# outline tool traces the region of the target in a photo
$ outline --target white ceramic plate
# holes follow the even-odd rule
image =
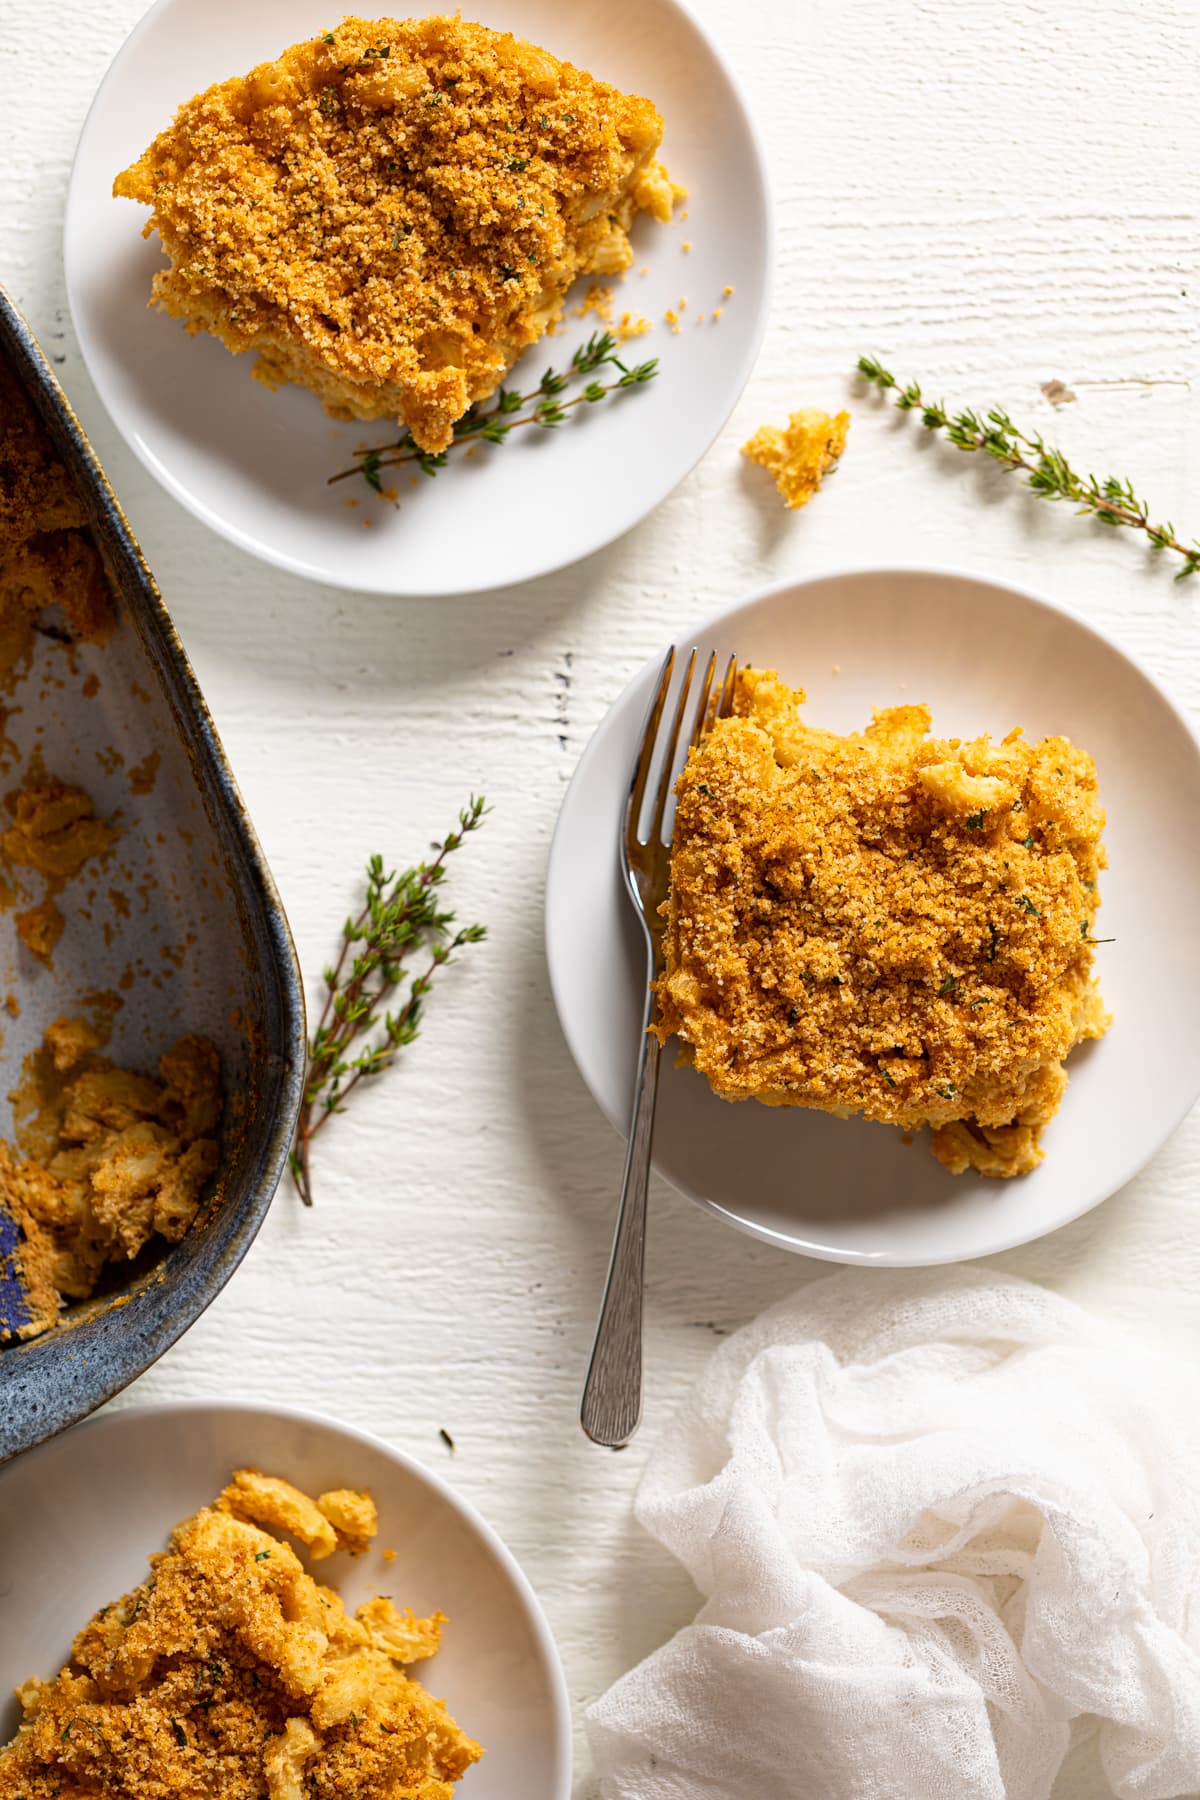
[[[399,508],[375,498],[358,478],[329,488],[326,478],[353,461],[356,448],[394,438],[386,422],[339,424],[301,389],[272,393],[251,378],[251,362],[146,306],[152,276],[165,262],[157,239],[142,240],[147,208],[111,195],[112,181],[169,121],[175,106],[214,81],[240,74],[356,8],[323,0],[158,0],[122,47],[99,90],[80,137],[66,206],[64,262],[74,323],[91,376],[119,431],[167,490],[216,531],[269,562],[324,583],[390,594],[436,594],[492,589],[535,577],[591,553],[637,523],[682,480],[721,430],[750,372],[765,324],[773,236],[763,161],[745,106],[715,49],[677,0],[616,0],[564,8],[557,0],[469,0],[467,17],[535,41],[626,91],[649,93],[667,122],[663,154],[674,177],[689,187],[688,218],[664,227],[643,218],[635,229],[635,266],[615,288],[618,308],[652,319],[654,331],[626,346],[632,361],[658,355],[662,371],[654,383],[577,413],[556,433],[524,431],[500,448],[485,446],[431,480],[398,469]],[[600,321],[568,316],[557,336],[532,349],[520,366],[534,386],[548,363],[562,366]],[[689,301],[678,336],[662,320],[683,296]],[[405,8],[376,3],[357,9],[365,16],[408,16]]]
[[[380,1532],[371,1551],[356,1559],[340,1553],[316,1565],[317,1576],[337,1587],[351,1607],[381,1591],[422,1615],[440,1607],[450,1619],[438,1658],[420,1666],[421,1678],[487,1751],[461,1784],[464,1800],[568,1800],[570,1788],[570,1709],[557,1653],[537,1600],[513,1558],[483,1520],[439,1479],[380,1440],[311,1414],[197,1401],[104,1413],[10,1464],[0,1475],[0,1740],[7,1741],[21,1717],[10,1693],[29,1674],[54,1675],[69,1655],[72,1637],[94,1611],[146,1578],[148,1554],[165,1547],[171,1526],[216,1496],[236,1467],[251,1466],[286,1477],[313,1493],[344,1485],[370,1488],[380,1509]],[[384,1563],[385,1547],[397,1550],[396,1562]]]
[[[1140,667],[1105,637],[1042,597],[966,574],[912,570],[843,573],[771,590],[678,640],[771,668],[807,690],[810,722],[842,731],[864,727],[874,707],[926,701],[938,736],[1001,734],[1021,723],[1029,737],[1066,734],[1095,757],[1108,820],[1100,934],[1117,940],[1096,950],[1104,995],[1115,1017],[1107,1037],[1072,1054],[1064,1106],[1044,1135],[1045,1159],[1033,1174],[1009,1182],[951,1175],[932,1157],[921,1133],[907,1147],[896,1130],[808,1111],[721,1102],[698,1074],[663,1061],[655,1136],[655,1167],[673,1185],[748,1232],[789,1249],[836,1261],[918,1266],[987,1254],[1033,1239],[1081,1215],[1129,1180],[1174,1130],[1200,1091],[1200,937],[1195,930],[1195,896],[1200,890],[1200,747],[1182,715]],[[546,898],[547,955],[560,1021],[581,1073],[611,1123],[626,1130],[644,987],[639,928],[618,879],[617,831],[657,663],[631,683],[592,738],[565,798],[551,851]]]

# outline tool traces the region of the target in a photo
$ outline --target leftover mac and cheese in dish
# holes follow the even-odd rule
[[[744,670],[739,677],[734,716],[714,722],[680,777],[656,1033],[680,1038],[684,1053],[723,1099],[807,1106],[911,1129],[930,1126],[932,1151],[951,1171],[1015,1177],[1041,1160],[1040,1131],[1057,1110],[1067,1083],[1063,1060],[1080,1041],[1101,1036],[1109,1023],[1092,970],[1103,822],[1093,761],[1061,736],[1029,744],[1015,728],[1001,742],[931,738],[929,709],[915,704],[879,710],[865,730],[844,736],[806,724],[798,711],[805,697],[768,672]]]
[[[372,1496],[343,1488],[311,1498],[284,1480],[242,1469],[215,1502],[175,1527],[167,1552],[151,1557],[150,1579],[122,1599],[101,1609],[75,1638],[70,1663],[52,1680],[29,1679],[18,1691],[24,1721],[0,1757],[0,1800],[193,1800],[217,1795],[227,1800],[452,1800],[454,1785],[483,1752],[406,1668],[437,1653],[444,1617],[419,1619],[377,1596],[348,1614],[336,1591],[315,1581],[279,1533],[295,1536],[315,1561],[336,1550],[363,1551],[378,1529]]]
[[[38,1142],[41,1155],[24,1155],[0,1139],[0,1212],[9,1230],[0,1234],[0,1338],[32,1339],[55,1326],[66,1303],[91,1297],[107,1267],[129,1265],[156,1235],[173,1244],[183,1237],[198,1213],[205,1190],[219,1163],[219,1131],[223,1105],[219,1053],[210,1041],[196,1033],[180,1037],[160,1058],[157,1077],[118,1067],[99,1052],[100,1036],[84,1019],[61,1016],[47,1027],[42,1048],[28,1061],[26,1096],[36,1109],[21,1138]]]
[[[664,123],[649,100],[626,95],[531,44],[452,16],[403,21],[349,18],[248,73],[210,88],[181,106],[173,122],[115,182],[114,192],[152,207],[146,236],[156,229],[172,265],[154,278],[153,299],[193,331],[208,330],[233,351],[254,351],[263,381],[305,385],[338,417],[398,419],[422,450],[436,454],[451,444],[455,422],[498,385],[506,370],[562,313],[567,288],[579,274],[618,274],[633,260],[628,233],[638,211],[669,220],[676,192],[656,158]]]

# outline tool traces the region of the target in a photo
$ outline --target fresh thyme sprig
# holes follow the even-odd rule
[[[1110,476],[1102,480],[1077,474],[1061,451],[1047,444],[1040,434],[1021,431],[1002,408],[991,408],[983,416],[969,409],[950,415],[942,403],[926,400],[918,383],[901,384],[875,357],[863,355],[857,361],[859,375],[882,390],[895,393],[894,405],[901,410],[918,412],[925,429],[944,432],[949,442],[962,451],[982,451],[1006,468],[1025,474],[1028,486],[1041,498],[1071,501],[1081,514],[1093,516],[1107,525],[1141,530],[1156,551],[1170,551],[1183,559],[1176,581],[1200,573],[1200,540],[1182,542],[1171,523],[1155,523],[1146,503],[1138,498],[1131,482]]]
[[[366,867],[366,899],[361,911],[344,922],[339,958],[324,970],[325,1003],[308,1048],[307,1079],[289,1166],[303,1203],[312,1205],[310,1154],[313,1140],[333,1115],[345,1111],[348,1097],[362,1080],[382,1073],[394,1060],[398,1051],[418,1036],[423,1007],[434,976],[462,946],[483,940],[487,930],[478,924],[453,929],[455,914],[439,909],[438,892],[446,876],[446,860],[482,823],[489,809],[482,798],[472,797],[458,817],[458,827],[436,846],[433,858],[399,874],[387,872],[382,857],[372,855]],[[396,1010],[387,1010],[388,1001],[399,989],[407,989]],[[408,959],[424,953],[416,974]]]
[[[532,425],[549,430],[560,426],[574,407],[599,403],[611,394],[648,384],[659,373],[657,357],[630,367],[616,355],[617,343],[611,333],[603,332],[594,335],[575,351],[565,373],[548,368],[535,389],[525,393],[501,387],[494,405],[482,409],[474,407],[454,426],[455,440],[450,449],[479,440],[501,445],[515,428]],[[433,477],[448,463],[448,451],[432,454],[419,448],[408,430],[394,443],[365,450],[352,466],[328,478],[329,485],[360,474],[376,492],[383,493],[381,469],[415,462],[426,475]],[[590,379],[580,392],[565,402],[558,398],[571,383],[605,368],[616,369],[617,377],[609,382]],[[515,418],[527,406],[533,410]]]

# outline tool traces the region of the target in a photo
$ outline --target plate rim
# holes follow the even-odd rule
[[[860,578],[919,577],[980,584],[1009,592],[1033,607],[1067,621],[1121,659],[1154,693],[1183,732],[1200,771],[1200,729],[1139,655],[1108,631],[1042,590],[963,564],[890,559],[874,562],[836,563],[767,584],[710,613],[673,638],[677,648],[707,641],[734,615],[819,585]],[[1104,1188],[1042,1229],[1003,1231],[985,1247],[934,1255],[843,1249],[804,1241],[733,1213],[726,1205],[676,1184],[651,1155],[651,1170],[676,1193],[752,1238],[791,1253],[842,1266],[871,1267],[936,1267],[1002,1253],[1055,1234],[1102,1204],[1139,1173],[1177,1131],[1200,1097],[1200,1060],[1198,1056],[1188,1096],[1149,1151],[1119,1165],[1115,1177],[1106,1177]],[[560,836],[574,789],[595,754],[600,733],[630,692],[662,665],[658,652],[637,668],[599,719],[583,749],[560,802],[545,866],[542,945],[558,1024],[580,1078],[602,1115],[623,1139],[628,1139],[625,1123],[614,1116],[594,1086],[576,1047],[580,1032],[563,1007],[561,969],[551,944],[552,889],[557,887],[564,859]],[[612,821],[612,853],[619,869],[620,844],[618,820]]]
[[[317,1409],[251,1399],[190,1396],[113,1406],[84,1419],[0,1468],[0,1489],[19,1470],[58,1451],[73,1438],[120,1427],[122,1421],[205,1414],[235,1413],[252,1418],[281,1419],[296,1425],[315,1426],[380,1453],[430,1490],[476,1533],[508,1577],[521,1600],[549,1678],[554,1759],[552,1800],[571,1800],[573,1752],[571,1705],[561,1654],[538,1594],[512,1550],[475,1505],[423,1462],[370,1429],[343,1421]]]
[[[318,569],[308,560],[266,542],[209,508],[154,454],[137,429],[112,405],[107,383],[97,372],[72,250],[74,220],[80,204],[81,146],[119,67],[157,17],[190,0],[155,0],[114,51],[87,107],[74,145],[63,210],[61,253],[68,308],[84,367],[107,417],[123,443],[155,481],[177,504],[220,538],[267,565],[325,587],[395,599],[478,597],[501,592],[569,569],[625,537],[677,491],[713,447],[741,399],[760,354],[771,310],[777,247],[776,213],[764,140],[739,75],[686,0],[651,0],[694,32],[724,76],[742,123],[763,203],[762,288],[758,309],[733,380],[727,411],[675,479],[649,506],[636,511],[613,530],[606,526],[588,537],[574,552],[547,562],[536,562],[499,582],[488,580],[470,584],[444,583],[413,588],[346,578],[339,565]],[[435,16],[436,0],[426,0],[420,11],[405,16]],[[402,573],[403,557],[396,558],[397,571]]]

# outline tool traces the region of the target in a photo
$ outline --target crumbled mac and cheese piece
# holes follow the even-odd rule
[[[314,1560],[319,1560],[333,1553],[338,1547],[337,1532],[315,1502],[291,1484],[279,1478],[265,1476],[254,1470],[244,1469],[235,1472],[232,1482],[222,1493],[220,1501],[237,1515],[296,1537],[308,1548]]]
[[[90,796],[81,787],[64,782],[38,769],[28,773],[20,786],[6,795],[4,804],[13,822],[0,835],[0,850],[11,865],[29,868],[50,878],[59,880],[77,875],[87,861],[103,855],[117,841],[118,831],[97,816]]]
[[[323,1493],[317,1497],[317,1507],[335,1528],[339,1547],[353,1554],[360,1554],[366,1550],[378,1529],[377,1509],[370,1494],[347,1489],[339,1489]]]
[[[807,504],[819,490],[824,477],[835,469],[845,447],[851,414],[843,411],[833,416],[817,409],[802,409],[790,415],[786,429],[764,425],[742,447],[742,454],[772,474],[782,498],[791,510]]]
[[[561,316],[568,287],[581,273],[617,274],[632,262],[628,233],[638,210],[669,219],[676,191],[656,160],[663,122],[650,101],[621,93],[531,44],[451,16],[400,21],[350,18],[239,78],[212,87],[181,106],[174,121],[114,184],[114,193],[146,203],[172,266],[154,278],[153,299],[192,331],[209,330],[233,352],[254,351],[261,380],[304,384],[338,417],[398,419],[428,453],[445,450],[468,407],[495,390],[508,367]]]
[[[446,1622],[442,1613],[436,1613],[428,1619],[417,1619],[410,1609],[398,1613],[390,1597],[380,1595],[357,1608],[356,1617],[366,1628],[373,1646],[407,1665],[435,1656],[439,1645],[442,1625]]]
[[[31,1678],[17,1691],[24,1717],[15,1739],[0,1751],[0,1800],[93,1800],[120,1795],[122,1800],[329,1800],[452,1800],[454,1785],[483,1752],[404,1666],[437,1650],[443,1616],[417,1621],[377,1598],[350,1618],[336,1592],[315,1582],[290,1546],[229,1508],[247,1501],[281,1529],[312,1528],[319,1504],[280,1478],[240,1470],[218,1501],[175,1527],[167,1552],[151,1557],[152,1575],[140,1588],[97,1613],[75,1639],[71,1663],[49,1682]],[[337,1501],[365,1530],[371,1496],[335,1489]],[[385,1642],[394,1621],[398,1641]]]
[[[659,1039],[678,1034],[688,1058],[723,1098],[808,1106],[912,1129],[930,1125],[932,1152],[950,1169],[1003,1177],[1025,1173],[1041,1160],[1040,1131],[1057,1109],[1067,1082],[1062,1060],[1082,1040],[1101,1036],[1109,1023],[1091,969],[1103,822],[1092,758],[1065,739],[934,740],[925,706],[885,708],[862,733],[840,736],[803,723],[798,710],[804,698],[769,672],[746,670],[739,677],[734,710],[691,753],[679,784],[666,929],[666,971],[657,984]]]

